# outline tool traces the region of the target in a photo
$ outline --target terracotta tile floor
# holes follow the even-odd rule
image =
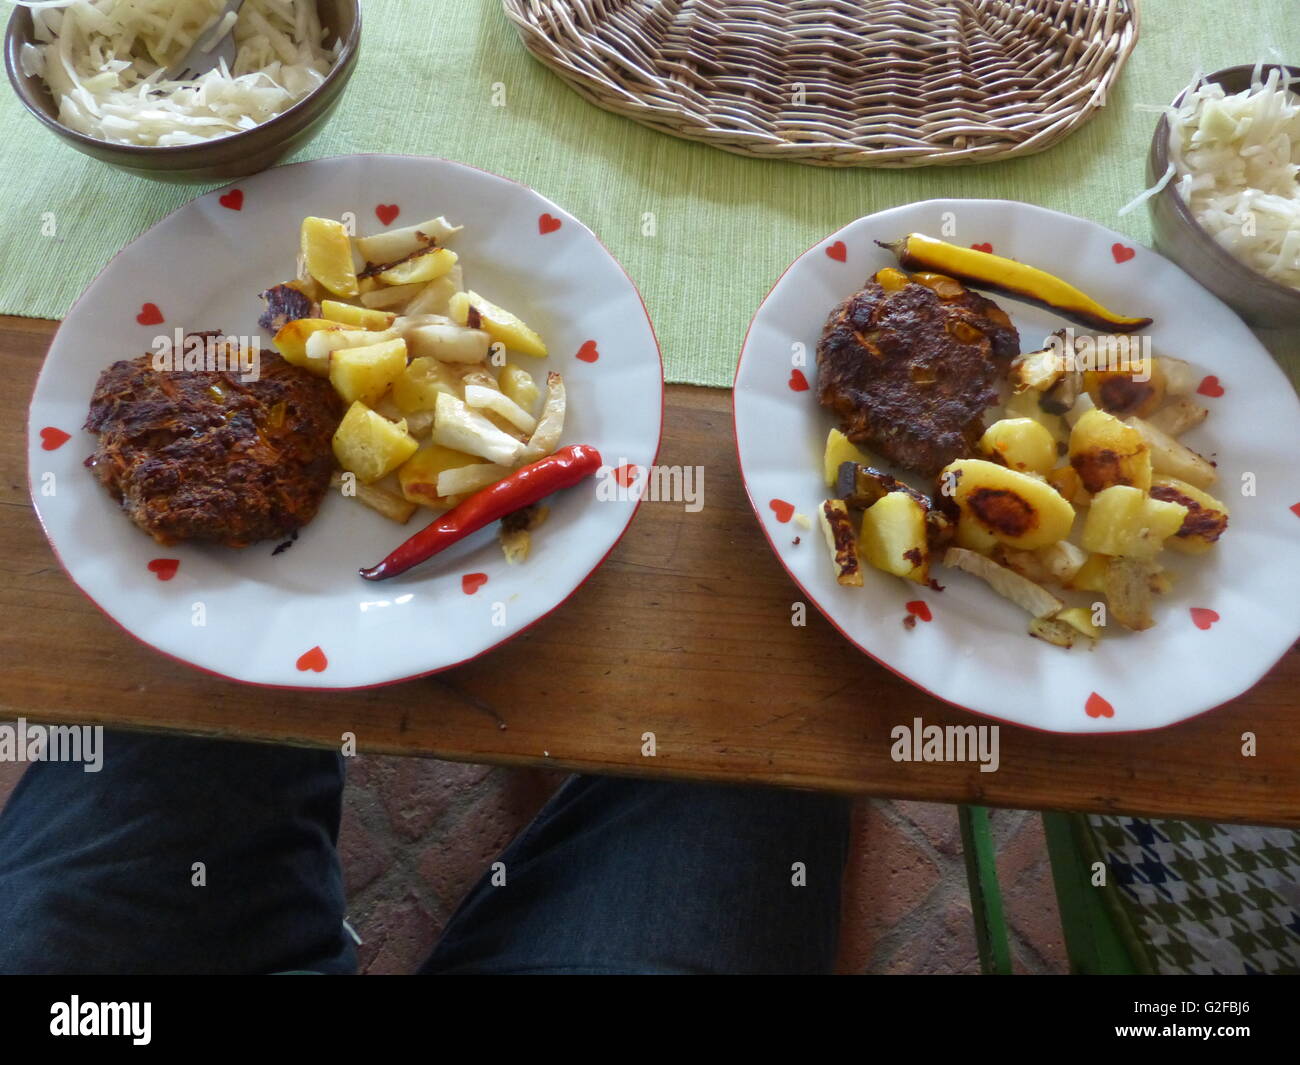
[[[362,972],[409,973],[424,959],[461,896],[564,779],[562,773],[458,764],[420,758],[357,757],[350,766],[340,844],[350,902],[349,919],[364,940],[359,950]],[[845,882],[843,927],[838,971],[848,973],[977,973],[978,965],[955,807],[915,802],[866,800],[856,804],[853,847]],[[994,811],[992,820],[1016,971],[1031,973],[1062,973],[1068,970],[1039,817],[1026,811]],[[24,767],[0,762],[0,804],[6,799]]]
[[[359,950],[362,970],[371,973],[408,973],[423,960],[462,895],[564,779],[564,774],[457,764],[420,759],[371,757],[357,759],[350,768],[340,843],[350,899],[350,919],[364,941]],[[979,971],[955,806],[870,799],[857,804],[853,845],[844,890],[844,915],[838,971],[848,973],[975,973]],[[1016,971],[1030,973],[1063,973],[1068,970],[1039,816],[1025,811],[993,811],[992,822]]]

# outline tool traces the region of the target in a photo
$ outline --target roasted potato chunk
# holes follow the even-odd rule
[[[405,422],[392,423],[359,402],[354,402],[345,415],[333,438],[333,450],[340,465],[344,470],[355,474],[361,483],[368,484],[378,480],[404,463],[420,446],[408,433]]]
[[[392,397],[398,408],[405,414],[436,408],[438,393],[444,393],[459,398],[461,390],[460,377],[434,358],[418,357],[411,361],[393,383]]]
[[[1052,469],[1057,457],[1056,442],[1049,431],[1041,422],[1027,418],[1005,418],[991,424],[979,441],[979,448],[984,454],[1014,470],[1046,474]]]
[[[1056,542],[1068,536],[1074,517],[1074,509],[1050,484],[1035,477],[981,459],[960,459],[950,464],[938,475],[941,487],[956,480],[952,499],[961,511],[958,526],[958,542],[962,542],[962,527],[970,521],[1008,546],[1023,550],[1030,550]]]
[[[1133,486],[1145,492],[1151,484],[1152,464],[1150,450],[1141,433],[1109,413],[1095,409],[1087,411],[1075,424],[1069,442],[1069,463],[1078,473],[1084,489],[1095,495],[1114,485]]]
[[[1145,381],[1136,380],[1139,375],[1123,371],[1086,371],[1083,376],[1083,387],[1099,409],[1123,418],[1134,416],[1144,417],[1156,411],[1164,401],[1165,393],[1164,376],[1159,364],[1153,360],[1150,369],[1150,378]]]
[[[1105,587],[1104,583],[1106,571],[1110,562],[1110,557],[1103,554],[1093,553],[1088,555],[1086,559],[1076,572],[1070,578],[1066,586],[1072,589],[1100,593],[1104,593]]]
[[[359,290],[351,240],[342,222],[309,216],[302,221],[300,236],[300,249],[308,274],[332,293],[346,298],[358,296]]]
[[[867,509],[863,514],[859,545],[861,553],[873,567],[924,585],[929,581],[929,552],[925,507],[907,492],[895,491],[886,494]]]
[[[1083,487],[1081,478],[1073,466],[1066,465],[1049,471],[1045,475],[1048,482],[1068,501],[1077,508],[1089,506],[1092,498]]]
[[[456,324],[486,331],[493,339],[501,342],[508,349],[535,357],[547,357],[547,348],[540,336],[515,315],[492,303],[473,291],[468,291],[454,295],[449,303],[449,315]]]
[[[1086,550],[1106,555],[1150,559],[1160,551],[1166,539],[1180,529],[1188,513],[1187,508],[1175,503],[1151,498],[1132,486],[1115,485],[1095,496],[1083,529],[1081,544]]]
[[[991,555],[1000,545],[998,538],[974,518],[967,516],[958,519],[953,542],[959,547],[983,555]]]
[[[444,248],[429,248],[418,251],[411,256],[393,264],[377,275],[381,281],[388,285],[403,285],[419,283],[427,283],[445,275],[456,265],[458,258],[454,252]]]
[[[824,479],[827,487],[834,487],[837,482],[841,463],[850,462],[865,466],[869,466],[869,457],[840,430],[833,427],[829,432],[824,449],[823,462]]]
[[[359,401],[371,407],[381,399],[395,380],[407,368],[405,342],[401,338],[366,346],[345,348],[331,352],[329,364],[329,380],[344,401],[351,403]]]
[[[1154,477],[1150,493],[1151,498],[1183,506],[1188,511],[1181,527],[1165,542],[1165,546],[1185,554],[1199,554],[1210,550],[1228,526],[1229,510],[1224,504],[1199,488],[1173,477],[1161,475]]]
[[[355,327],[323,318],[305,318],[287,322],[275,335],[273,344],[284,359],[294,365],[307,369],[317,376],[326,377],[329,372],[328,358],[310,358],[307,352],[307,342],[312,334],[322,331],[357,331]]]
[[[356,306],[332,300],[324,300],[321,304],[322,317],[328,320],[358,327],[366,330],[377,331],[387,330],[393,323],[396,317],[393,313]]]
[[[450,504],[447,498],[439,495],[437,486],[440,475],[450,470],[481,464],[479,457],[436,444],[421,445],[398,470],[398,479],[403,496],[410,502],[437,508],[447,508]]]

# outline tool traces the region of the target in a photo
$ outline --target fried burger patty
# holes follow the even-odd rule
[[[341,416],[340,402],[328,383],[268,352],[260,355],[260,377],[244,383],[238,371],[155,371],[151,355],[116,362],[102,372],[93,395],[85,428],[100,435],[96,449],[85,464],[121,503],[133,521],[163,545],[196,539],[236,547],[289,534],[307,524],[315,515],[329,483],[334,463],[330,443]]]
[[[852,441],[866,445],[898,466],[932,476],[953,459],[971,456],[983,429],[982,413],[997,399],[995,384],[1019,350],[1019,337],[1008,316],[995,303],[948,278],[925,274],[926,283],[895,270],[883,271],[831,312],[817,348],[819,401],[838,415],[841,429]]]

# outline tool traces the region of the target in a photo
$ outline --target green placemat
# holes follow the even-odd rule
[[[1223,6],[1215,0],[1142,0],[1140,38],[1107,108],[1063,143],[1037,156],[997,164],[898,171],[862,169],[830,170],[736,156],[654,132],[588,104],[528,55],[495,0],[372,0],[364,5],[362,54],[341,106],[321,135],[294,159],[363,152],[429,153],[463,161],[529,184],[587,222],[625,266],[645,299],[660,338],[668,381],[730,387],[744,331],[758,303],[792,259],[828,232],[863,214],[930,197],[988,197],[1021,200],[1088,217],[1150,243],[1145,210],[1118,219],[1115,212],[1141,188],[1154,117],[1134,105],[1168,103],[1198,67],[1207,70],[1258,59],[1300,62],[1300,23],[1293,0]],[[5,254],[0,275],[0,313],[60,318],[115,251],[201,189],[164,185],[122,174],[65,146],[24,112],[13,93],[0,93],[0,180],[7,200]],[[1300,330],[1263,338],[1300,382]],[[43,236],[43,224],[52,212],[57,235]]]

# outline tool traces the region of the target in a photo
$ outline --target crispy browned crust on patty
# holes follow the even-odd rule
[[[242,382],[238,371],[155,371],[150,356],[116,362],[100,373],[84,428],[99,434],[98,445],[86,464],[140,527],[162,545],[192,540],[239,547],[293,533],[313,519],[328,486],[334,463],[330,442],[341,416],[341,404],[329,383],[285,362],[278,355],[262,353],[258,381]]]
[[[993,301],[963,288],[958,295],[945,299],[925,284],[913,280],[889,293],[873,279],[832,311],[817,348],[819,401],[836,413],[842,430],[854,442],[864,444],[898,466],[931,476],[952,460],[972,455],[983,428],[983,413],[997,398],[995,383],[1019,348],[1019,337],[1009,318]]]

